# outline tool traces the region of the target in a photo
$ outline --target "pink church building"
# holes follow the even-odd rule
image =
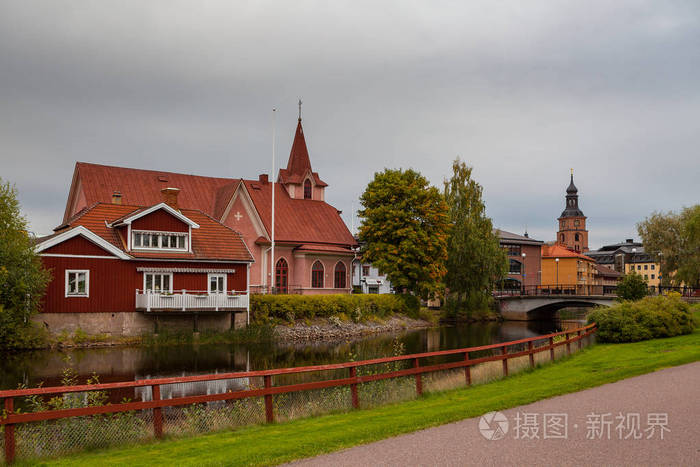
[[[326,183],[312,169],[300,117],[286,168],[279,171],[275,187],[275,258],[271,257],[272,184],[267,174],[263,174],[256,180],[208,177],[167,172],[108,166],[78,162],[75,167],[63,221],[63,225],[99,203],[147,206],[163,202],[181,209],[198,210],[242,235],[243,240],[254,260],[249,269],[250,292],[268,292],[314,294],[349,293],[352,287],[351,270],[356,242],[340,216],[340,211],[325,202]]]

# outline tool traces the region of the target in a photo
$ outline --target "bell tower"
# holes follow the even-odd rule
[[[588,232],[586,229],[586,217],[579,208],[578,191],[573,180],[573,169],[571,169],[571,178],[570,183],[566,191],[565,204],[565,208],[561,215],[558,219],[559,223],[559,229],[557,235],[557,243],[575,251],[584,253],[588,251]]]

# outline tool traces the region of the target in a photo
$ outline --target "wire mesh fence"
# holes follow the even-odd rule
[[[25,390],[22,396],[12,395],[17,391],[0,391],[0,399],[5,398],[5,412],[1,420],[12,433],[12,446],[6,445],[8,437],[0,437],[0,447],[5,454],[5,461],[14,458],[26,461],[61,456],[81,451],[136,444],[166,434],[170,437],[183,437],[275,421],[282,422],[360,408],[366,409],[418,398],[422,393],[443,391],[493,381],[563,357],[592,342],[594,329],[589,327],[581,336],[580,330],[480,348],[393,357],[378,360],[293,369],[269,370],[236,374],[178,378],[89,386],[72,387],[76,392],[66,392],[70,387]],[[133,399],[115,400],[123,395],[125,386],[130,389]],[[7,426],[8,418],[20,416],[24,411],[25,419]],[[21,410],[13,412],[7,401],[16,399]],[[27,415],[34,412],[36,421],[25,421]],[[135,410],[114,411],[134,406]],[[48,419],[58,414],[67,418]],[[395,354],[403,350],[395,348]]]

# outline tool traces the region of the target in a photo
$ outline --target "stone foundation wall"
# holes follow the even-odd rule
[[[156,332],[156,319],[158,320],[157,327],[159,332],[167,331],[176,332],[194,332],[194,315],[147,315],[142,312],[126,312],[104,313],[94,313],[40,313],[31,318],[37,323],[44,326],[52,335],[59,335],[64,332],[72,336],[78,328],[89,335],[102,334],[115,337],[124,336],[136,336]],[[246,312],[236,312],[233,318],[231,312],[220,312],[220,314],[205,314],[199,315],[197,325],[198,331],[228,331],[234,323],[236,329],[246,326]]]

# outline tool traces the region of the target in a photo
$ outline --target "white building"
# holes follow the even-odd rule
[[[391,285],[386,276],[381,274],[377,268],[368,263],[363,263],[358,259],[354,259],[352,265],[352,282],[353,288],[357,287],[361,287],[362,293],[369,294],[385,294],[392,293]]]

